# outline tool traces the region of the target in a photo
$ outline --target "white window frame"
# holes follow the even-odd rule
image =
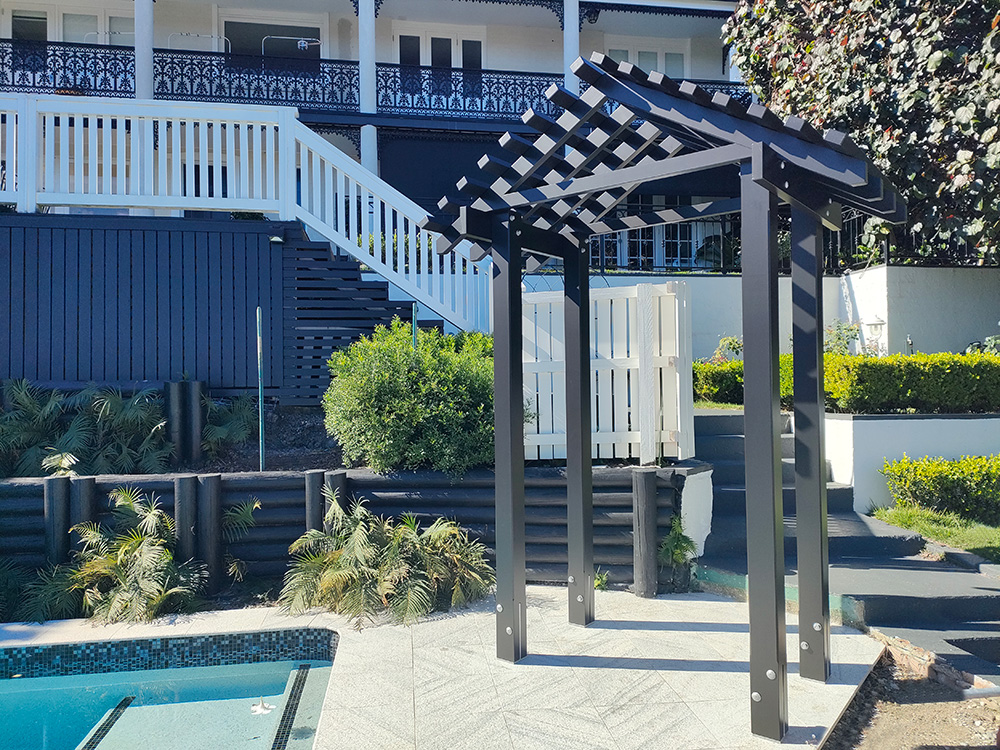
[[[393,63],[399,64],[399,35],[418,36],[421,40],[421,66],[430,66],[431,44],[431,37],[450,38],[452,45],[452,60],[453,68],[461,68],[456,63],[461,57],[461,42],[465,40],[480,42],[482,51],[482,67],[488,70],[487,51],[487,30],[485,26],[471,26],[451,24],[424,23],[392,20]]]
[[[281,26],[306,26],[318,28],[320,32],[320,58],[329,58],[330,15],[326,13],[280,12],[261,10],[251,10],[231,8],[218,8],[214,18],[214,26],[213,33],[216,37],[216,51],[223,51],[225,27],[226,22],[269,24]]]
[[[606,34],[604,38],[604,49],[605,53],[612,49],[623,49],[629,51],[629,61],[637,65],[638,51],[655,51],[658,55],[658,64],[665,53],[682,54],[684,58],[684,78],[689,78],[691,74],[691,39],[679,39],[617,35]]]
[[[109,44],[109,16],[116,16],[134,18],[134,2],[125,2],[121,0],[108,0],[99,8],[81,7],[77,5],[71,5],[52,3],[37,3],[30,0],[15,0],[9,4],[5,2],[0,20],[0,35],[8,39],[12,32],[12,16],[14,11],[26,11],[45,12],[47,21],[47,40],[59,42],[65,41],[63,37],[63,15],[74,14],[94,16],[98,17],[98,38],[92,43],[101,44]]]

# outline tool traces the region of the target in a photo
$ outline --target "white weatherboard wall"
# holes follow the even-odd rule
[[[873,343],[866,324],[880,318],[885,324],[877,344],[884,353],[907,352],[906,337],[911,336],[915,352],[964,351],[969,342],[1000,333],[1000,268],[921,268],[878,266],[837,277],[825,277],[824,282],[824,316],[827,323],[837,320],[860,323],[861,344]],[[693,356],[697,359],[711,357],[722,336],[742,335],[741,277],[737,275],[705,274],[672,275],[634,274],[595,275],[591,277],[591,289],[683,280],[689,287],[692,313]],[[779,344],[783,353],[791,350],[791,284],[788,276],[779,277]],[[560,288],[561,276],[543,273],[526,276],[525,285],[529,292]]]
[[[897,460],[906,455],[912,458],[937,457],[956,459],[966,455],[990,455],[1000,452],[1000,415],[853,415],[827,414],[825,422],[827,463],[831,482],[854,485],[854,510],[864,514],[874,507],[883,507],[891,504],[885,477],[879,473],[886,460]]]
[[[691,378],[690,319],[686,285],[673,283],[591,290],[591,404],[594,459],[638,459],[646,465],[661,457],[688,458],[694,453],[693,403]],[[524,427],[527,459],[565,459],[566,422],[564,316],[562,291],[524,294],[523,321],[524,398],[535,418]]]

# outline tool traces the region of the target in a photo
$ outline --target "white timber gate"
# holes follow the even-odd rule
[[[602,460],[637,459],[645,465],[662,458],[689,459],[694,453],[691,326],[687,285],[681,282],[595,289],[590,292],[591,407],[593,458]],[[561,292],[534,292],[523,296],[523,352],[525,401],[531,420],[525,426],[525,449],[527,459],[563,459],[566,455],[565,359],[563,337],[563,301]]]

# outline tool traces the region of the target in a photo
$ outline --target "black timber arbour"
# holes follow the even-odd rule
[[[800,605],[799,647],[802,676],[823,681],[829,678],[829,626],[822,382],[821,226],[839,230],[844,206],[900,224],[907,210],[897,191],[847,135],[833,131],[821,133],[799,118],[782,119],[761,105],[746,106],[723,93],[714,93],[595,54],[590,61],[579,59],[572,70],[589,87],[580,97],[555,84],[545,94],[550,103],[563,111],[554,118],[530,109],[521,119],[536,133],[533,139],[509,133],[500,138],[501,155],[482,157],[478,170],[462,179],[424,226],[443,235],[437,249],[444,254],[471,242],[473,259],[493,256],[496,397],[497,655],[515,662],[527,654],[524,578],[524,480],[520,273],[556,259],[564,265],[566,316],[567,470],[568,476],[569,620],[584,626],[593,620],[592,498],[587,287],[588,238],[596,234],[670,224],[741,211],[742,241],[747,503],[750,628],[750,683],[751,731],[778,740],[788,727],[782,492],[780,477],[778,366],[777,223],[780,212],[791,211],[792,235],[797,522]],[[717,179],[717,195],[705,203],[643,213],[629,197],[651,192],[685,195],[686,177],[700,173]]]

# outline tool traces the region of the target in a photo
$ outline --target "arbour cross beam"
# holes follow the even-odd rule
[[[569,620],[584,626],[593,620],[593,532],[589,372],[588,240],[594,234],[683,222],[697,216],[742,212],[741,261],[743,276],[746,466],[750,632],[750,685],[751,729],[757,734],[780,740],[787,729],[787,655],[785,651],[784,553],[778,372],[777,222],[781,211],[791,210],[799,607],[800,674],[824,682],[829,676],[829,625],[822,374],[822,227],[838,228],[843,205],[896,223],[906,220],[905,202],[866,156],[844,133],[817,131],[799,118],[782,119],[760,105],[744,106],[733,99],[598,55],[577,61],[572,70],[590,87],[579,97],[556,85],[545,96],[564,110],[555,120],[529,110],[521,119],[538,132],[534,139],[507,134],[500,140],[503,156],[485,156],[423,226],[442,234],[436,250],[446,254],[468,239],[481,257],[493,258],[496,447],[497,655],[514,662],[526,655],[524,456],[521,343],[521,272],[555,259],[563,263],[566,323]],[[628,196],[656,193],[692,197],[685,176],[698,172],[708,175],[715,186],[709,202],[648,213],[626,203]]]

